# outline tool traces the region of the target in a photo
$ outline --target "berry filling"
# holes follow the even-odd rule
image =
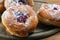
[[[58,10],[55,6],[54,9],[54,10]]]
[[[27,18],[27,13],[24,11],[19,11],[15,12],[15,13],[17,20],[17,22],[24,23],[25,23],[28,17]]]
[[[17,17],[17,22],[25,23],[27,18],[27,16],[25,15],[19,15],[21,16]]]

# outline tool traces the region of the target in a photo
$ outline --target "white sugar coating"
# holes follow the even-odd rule
[[[30,20],[26,19],[28,20],[25,22],[25,27],[29,27],[27,26],[30,25]]]
[[[16,17],[15,13],[19,10],[17,8],[16,10],[12,10],[12,12],[14,16],[15,17]]]
[[[23,15],[27,15],[27,11],[23,11],[21,12],[25,14]]]
[[[43,4],[43,6],[47,5],[48,7],[49,8],[44,10],[49,13],[51,16],[53,18],[57,20],[60,20],[60,5],[52,4]],[[53,9],[56,8],[58,10]],[[59,14],[59,15],[58,16],[58,14]]]
[[[6,10],[4,13],[5,17],[5,19],[9,19],[8,18],[10,15]]]
[[[52,18],[56,18],[57,11],[52,12],[51,10],[50,12],[49,12]]]
[[[21,16],[17,14],[22,14],[27,15],[27,12],[23,10],[20,10],[16,9],[18,10],[13,10],[12,12],[15,18],[16,17],[17,18]]]
[[[13,1],[10,5],[11,6],[16,5],[16,2]]]
[[[30,16],[27,20],[25,24],[26,27],[28,27],[28,25],[31,26],[30,23],[31,25],[31,20],[32,20],[34,16]]]
[[[9,20],[9,17],[11,17],[10,13],[7,11],[6,12],[5,10],[4,15],[5,20],[9,21],[9,26],[10,26],[14,23]]]
[[[16,5],[19,5],[19,1],[18,3],[19,0],[13,0],[12,5],[14,1]]]
[[[60,9],[59,5],[60,7],[60,5],[52,4],[48,4],[49,9],[54,10],[52,9],[57,8],[59,10]]]
[[[42,6],[48,6],[48,10],[53,10],[54,8],[58,8],[56,9],[60,10],[60,5],[54,4],[43,4]],[[43,8],[44,8],[45,7],[43,7]]]

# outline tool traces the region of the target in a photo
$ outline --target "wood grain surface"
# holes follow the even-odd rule
[[[60,40],[60,32],[56,34],[47,38],[41,39],[44,40]]]
[[[41,1],[50,3],[59,4],[60,4],[60,0],[33,0],[36,1]]]

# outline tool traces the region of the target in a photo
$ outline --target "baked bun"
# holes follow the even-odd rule
[[[42,4],[40,8],[37,13],[38,13],[38,17],[40,21],[41,22],[48,25],[60,26],[60,5],[54,4]]]
[[[0,12],[3,12],[5,10],[4,7],[4,0],[0,0]]]
[[[4,26],[5,26],[7,31],[12,35],[18,36],[21,37],[27,37],[29,33],[29,32],[33,32],[36,28],[38,23],[38,21],[37,17],[35,13],[31,7],[27,5],[21,5],[17,6],[13,6],[7,9],[2,15],[2,22]]]
[[[34,4],[33,0],[5,0],[5,7],[6,9],[12,6],[17,5],[24,5],[29,4],[27,5],[33,6]]]

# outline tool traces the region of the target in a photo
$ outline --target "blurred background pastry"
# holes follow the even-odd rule
[[[39,20],[43,23],[49,25],[51,25],[60,26],[60,5],[52,4],[42,4],[40,8],[37,13],[38,13]]]
[[[24,5],[29,4],[27,5],[33,6],[34,4],[33,0],[5,0],[5,3],[4,4],[6,9],[10,7],[16,5],[14,6],[19,5]]]
[[[33,32],[36,28],[38,23],[38,21],[37,17],[35,13],[31,7],[27,5],[21,5],[17,6],[13,6],[7,9],[2,15],[2,22],[5,27],[7,31],[8,32],[12,35],[19,36],[20,37],[24,37],[28,36],[29,32]]]
[[[4,5],[4,0],[0,0],[0,12],[3,12],[5,10]]]

